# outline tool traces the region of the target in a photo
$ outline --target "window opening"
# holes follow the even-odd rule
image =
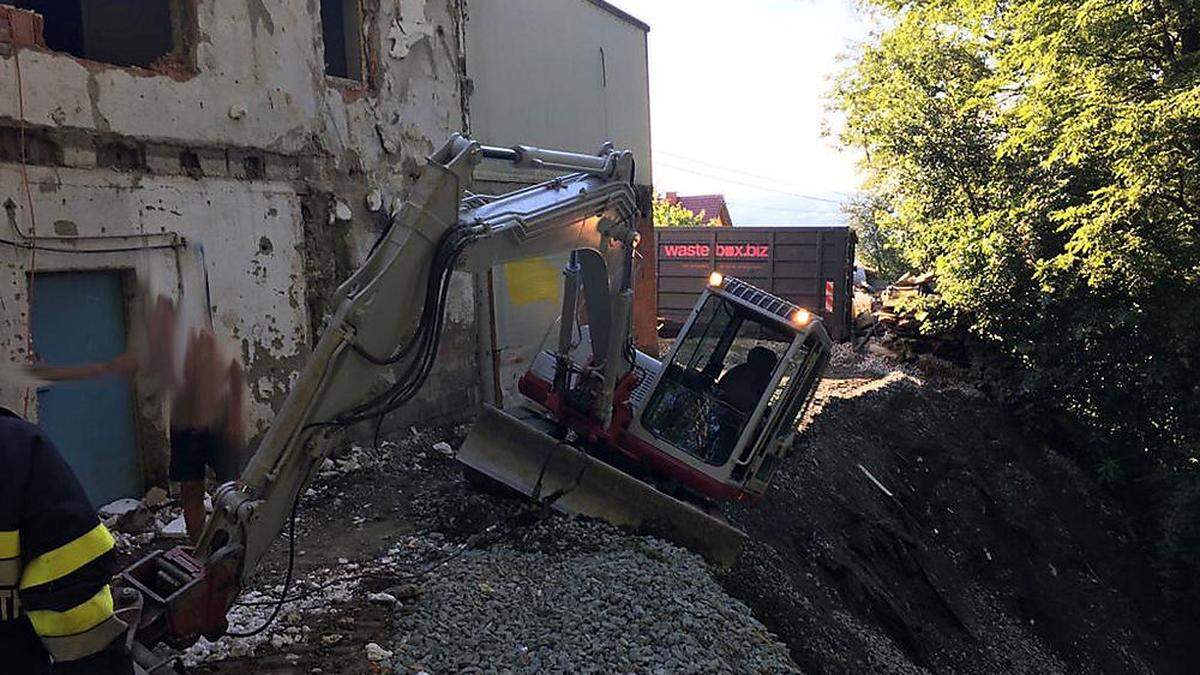
[[[320,12],[325,56],[325,70],[327,75],[354,80],[362,80],[362,58],[361,13],[358,0],[321,0]]]
[[[34,11],[44,17],[43,35],[48,48],[91,60],[125,66],[150,67],[160,58],[173,52],[181,41],[179,37],[182,14],[177,0],[8,0],[3,3]]]

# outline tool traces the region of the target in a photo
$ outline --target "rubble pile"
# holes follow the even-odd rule
[[[119,551],[133,551],[158,540],[186,540],[186,531],[181,509],[161,487],[152,487],[142,499],[122,498],[101,506],[97,515],[113,535]],[[211,510],[211,501],[206,498],[206,508]]]
[[[376,448],[349,447],[323,463],[301,501],[297,518],[294,578],[290,589],[282,587],[290,548],[285,534],[228,615],[231,637],[198,642],[178,656],[164,649],[159,655],[197,673],[225,674],[260,668],[274,672],[456,672],[461,671],[798,672],[786,648],[747,608],[720,589],[702,558],[673,545],[596,522],[567,518],[519,502],[470,491],[451,459],[465,429],[454,433],[417,431]],[[157,494],[106,508],[102,516],[114,526],[117,537],[146,539],[141,550],[174,546],[161,532],[178,513],[177,505]]]
[[[868,303],[856,301],[855,327],[860,336],[855,345],[875,355],[900,360],[911,360],[926,354],[954,362],[961,362],[964,356],[962,336],[954,332],[933,331],[927,321],[929,313],[914,300],[936,296],[936,276],[931,272],[918,275],[907,273],[881,291],[877,296],[867,295],[867,288],[855,295],[870,298]]]
[[[923,312],[911,310],[905,306],[905,301],[919,297],[935,295],[935,279],[932,273],[917,275],[907,273],[883,290],[880,296],[881,305],[876,314],[877,321],[890,333],[905,336],[915,336],[920,334],[921,324],[926,317]]]
[[[601,523],[552,516],[489,550],[471,550],[431,574],[414,606],[399,615],[397,640],[384,664],[403,672],[468,672],[479,669],[526,672],[798,672],[783,645],[739,602],[728,597],[712,579],[701,557],[653,538],[630,535]]]
[[[788,644],[794,661],[807,673],[1194,672],[1194,658],[1171,665],[1159,598],[1152,592],[1155,569],[1136,538],[1129,535],[1129,513],[1073,461],[1033,436],[976,388],[969,372],[929,371],[926,359],[900,364],[835,345],[829,369],[791,454],[780,465],[767,495],[756,507],[730,506],[725,515],[750,537],[733,569],[719,573],[720,583]]]
[[[253,655],[266,645],[283,652],[316,643],[326,646],[337,644],[343,637],[340,633],[315,632],[313,626],[324,617],[341,617],[343,623],[351,624],[362,602],[385,605],[399,611],[420,592],[419,571],[428,567],[431,562],[444,561],[460,552],[462,546],[449,542],[437,532],[421,537],[408,537],[377,559],[361,563],[339,558],[336,565],[319,569],[306,578],[295,581],[276,620],[260,633],[246,637],[224,637],[214,642],[202,639],[183,653],[182,660],[188,666]],[[280,583],[263,590],[250,590],[243,594],[228,614],[229,632],[236,634],[252,632],[266,624],[285,589]],[[366,579],[392,579],[397,583],[384,592],[368,592],[361,587]],[[368,661],[382,652],[368,646]]]

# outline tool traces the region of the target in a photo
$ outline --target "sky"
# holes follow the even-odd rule
[[[868,24],[849,0],[609,0],[617,6],[649,24],[649,64],[654,184],[658,192],[674,191],[682,194],[725,193],[735,225],[843,223],[838,205],[820,199],[836,201],[855,191],[859,183],[852,153],[838,148],[835,139],[822,135],[823,128],[838,125],[837,113],[827,110],[832,78],[844,65],[838,58],[848,53],[854,42],[867,36]]]

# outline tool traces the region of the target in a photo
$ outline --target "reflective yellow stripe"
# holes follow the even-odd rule
[[[58,548],[40,555],[29,563],[22,574],[20,588],[24,589],[46,583],[68,575],[113,548],[114,540],[103,524],[99,524],[94,528],[82,536]]]
[[[87,601],[64,612],[59,612],[48,610],[27,610],[27,615],[38,635],[44,637],[56,637],[73,635],[87,631],[96,626],[113,615],[114,605],[110,587],[106,585]]]
[[[82,633],[69,636],[43,636],[42,643],[53,657],[56,663],[78,660],[101,651],[124,633],[128,626],[114,615],[96,626]]]
[[[20,553],[20,540],[19,531],[8,531],[0,530],[0,559],[15,558],[19,557]]]

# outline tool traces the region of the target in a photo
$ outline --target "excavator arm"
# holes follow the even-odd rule
[[[503,262],[572,251],[563,316],[574,316],[579,263],[596,276],[610,248],[620,247],[617,293],[607,308],[597,308],[590,293],[587,309],[603,317],[605,339],[596,368],[608,386],[629,368],[619,356],[628,341],[636,213],[632,154],[607,147],[594,156],[524,147],[494,148],[456,134],[434,155],[360,268],[336,290],[337,308],[239,482],[223,485],[215,496],[212,516],[195,551],[179,548],[150,555],[123,573],[125,585],[138,591],[143,606],[136,633],[140,643],[150,646],[162,640],[183,648],[202,635],[213,640],[226,632],[226,613],[264,555],[283,530],[305,484],[332,449],[320,440],[320,430],[347,426],[388,414],[416,394],[428,375],[436,353],[450,273],[456,269],[481,272]],[[508,162],[518,168],[562,170],[567,175],[498,197],[475,195],[470,191],[474,166],[485,159]],[[597,405],[602,414],[612,399]]]

